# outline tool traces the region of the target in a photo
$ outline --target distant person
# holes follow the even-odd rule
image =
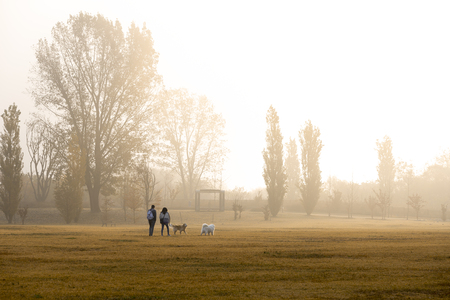
[[[170,219],[170,215],[166,207],[164,207],[161,212],[160,215],[160,222],[162,226],[161,231],[161,236],[163,236],[164,226],[168,227],[167,228],[167,235],[170,236],[169,227]]]
[[[149,209],[147,213],[147,217],[149,224],[149,236],[153,236],[154,227],[156,222],[156,217],[157,213],[155,209],[155,205],[153,205],[152,204],[151,209]]]

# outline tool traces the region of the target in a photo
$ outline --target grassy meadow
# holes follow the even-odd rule
[[[213,213],[172,211],[174,224],[177,216],[188,224],[187,234],[160,237],[160,224],[155,225],[156,236],[149,237],[145,219],[134,225],[118,223],[116,227],[95,225],[0,225],[0,299],[231,299],[450,299],[450,223],[389,219],[385,220],[333,218],[292,213],[283,213],[269,221],[263,221],[262,213],[244,212],[241,220],[233,221],[233,212]],[[200,236],[201,223],[210,223],[213,219],[217,229],[215,236]]]

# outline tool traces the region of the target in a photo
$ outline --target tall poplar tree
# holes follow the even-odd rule
[[[12,223],[15,214],[21,199],[21,191],[23,184],[22,179],[23,159],[23,155],[20,144],[20,134],[19,117],[21,113],[15,104],[12,104],[2,115],[3,123],[4,127],[4,131],[1,135],[0,156],[0,201],[0,208],[4,213],[7,219],[8,223]]]
[[[299,131],[299,137],[301,148],[301,159],[302,169],[300,183],[301,201],[307,214],[310,215],[314,209],[316,205],[320,195],[322,183],[321,180],[321,172],[319,164],[319,159],[323,145],[320,136],[320,131],[318,127],[313,126],[310,120],[307,120],[303,129]]]
[[[377,140],[376,143],[379,162],[377,168],[379,189],[380,193],[376,193],[378,198],[378,204],[383,212],[382,218],[385,219],[385,214],[390,205],[392,201],[392,195],[394,188],[394,183],[396,171],[395,166],[395,161],[392,152],[392,141],[389,136],[385,136],[381,141]],[[383,195],[383,197],[378,197],[378,195]]]
[[[285,163],[287,179],[287,190],[286,199],[293,200],[299,199],[299,195],[298,188],[300,177],[300,165],[297,152],[297,145],[295,139],[291,138],[286,145],[286,156]]]
[[[266,133],[266,138],[267,148],[263,150],[263,156],[265,164],[263,174],[268,195],[268,202],[270,211],[273,216],[276,216],[281,208],[286,191],[287,180],[286,171],[283,161],[283,136],[282,136],[279,124],[279,118],[275,109],[271,105],[266,116],[266,120],[268,127]]]

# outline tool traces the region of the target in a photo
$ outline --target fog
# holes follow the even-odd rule
[[[443,1],[430,2],[384,1],[365,3],[357,1],[299,3],[295,1],[278,2],[272,1],[257,1],[214,3],[208,1],[182,2],[114,1],[75,1],[68,3],[57,1],[0,1],[0,36],[2,43],[0,50],[0,108],[2,112],[15,101],[21,111],[21,141],[24,152],[24,173],[28,172],[30,158],[26,152],[25,124],[37,110],[29,92],[30,69],[35,62],[34,49],[40,38],[50,38],[52,27],[58,22],[66,22],[70,15],[75,15],[81,11],[93,14],[99,13],[111,20],[119,20],[125,31],[133,21],[139,26],[145,25],[152,33],[155,49],[159,54],[158,70],[166,88],[184,88],[193,93],[206,96],[214,104],[216,113],[222,114],[225,121],[226,147],[230,150],[225,161],[222,188],[229,191],[242,186],[248,193],[246,200],[252,201],[259,190],[264,190],[262,151],[265,147],[266,113],[271,104],[277,110],[285,143],[291,138],[298,138],[298,133],[305,121],[310,119],[320,130],[324,146],[320,160],[323,183],[331,176],[342,183],[342,193],[347,193],[346,184],[352,181],[358,184],[357,201],[363,204],[372,188],[365,188],[364,183],[376,182],[378,161],[375,142],[387,135],[392,139],[394,159],[412,164],[416,175],[431,174],[425,172],[450,145],[446,132],[450,125],[446,105],[450,96],[448,85],[450,78],[450,40],[446,38],[450,32],[450,3]],[[428,208],[438,211],[440,203],[447,203],[450,196],[448,189],[435,183],[430,175],[415,185],[410,192],[422,193]],[[405,207],[404,184],[394,197],[394,206]],[[328,196],[325,192],[319,203],[324,203]],[[319,206],[317,210],[327,215],[326,209]],[[294,210],[302,211],[298,204],[292,204]],[[342,206],[337,213],[346,215]]]

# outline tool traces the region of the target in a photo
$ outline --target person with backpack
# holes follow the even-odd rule
[[[170,219],[170,215],[166,207],[164,207],[161,212],[160,215],[160,223],[162,224],[161,235],[162,236],[163,236],[164,226],[168,227],[167,228],[167,232],[168,236],[170,236],[169,227]]]
[[[153,236],[154,227],[156,222],[156,214],[155,205],[153,205],[152,204],[151,209],[149,209],[147,213],[147,217],[149,224],[149,236]]]

